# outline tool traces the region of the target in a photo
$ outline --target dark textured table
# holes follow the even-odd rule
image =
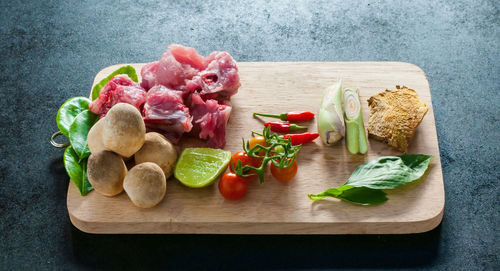
[[[289,3],[278,1],[238,1],[222,4],[215,1],[183,2],[115,1],[69,2],[65,1],[2,1],[0,5],[0,87],[1,128],[0,147],[0,269],[61,269],[169,267],[179,269],[227,268],[234,270],[246,269],[411,268],[427,269],[500,270],[499,258],[500,102],[500,21],[498,1],[449,1],[445,4],[434,1],[361,1],[356,6],[349,1],[318,1]],[[442,161],[446,193],[446,205],[442,224],[430,232],[411,235],[298,236],[154,235],[92,235],[81,232],[71,225],[66,208],[67,177],[62,164],[62,150],[49,146],[48,139],[56,129],[55,116],[59,106],[71,96],[87,96],[94,76],[103,67],[119,63],[152,61],[158,58],[171,42],[195,47],[204,55],[214,50],[227,50],[239,61],[401,61],[414,63],[425,71],[430,82]]]

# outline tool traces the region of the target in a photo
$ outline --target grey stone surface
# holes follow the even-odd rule
[[[207,268],[250,269],[281,268],[285,269],[378,268],[445,270],[500,270],[499,260],[500,100],[500,25],[498,1],[355,1],[188,1],[12,1],[0,0],[0,115],[0,269],[63,269],[171,267],[177,269]],[[223,236],[201,235],[90,235],[76,230],[69,221],[66,208],[67,179],[62,163],[62,151],[49,146],[48,139],[56,129],[55,116],[59,106],[71,96],[87,96],[94,76],[101,68],[118,63],[151,61],[158,58],[171,42],[196,47],[202,55],[214,50],[227,50],[239,61],[402,61],[414,63],[425,71],[430,82],[445,180],[446,204],[442,225],[430,232],[416,235],[374,236]]]

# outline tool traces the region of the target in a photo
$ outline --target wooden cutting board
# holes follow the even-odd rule
[[[257,181],[250,183],[248,193],[241,201],[226,201],[218,192],[217,183],[208,187],[196,189],[186,187],[172,177],[168,180],[166,197],[159,205],[150,209],[142,209],[134,206],[125,193],[112,197],[105,197],[93,191],[86,196],[81,196],[74,184],[70,181],[67,198],[67,206],[72,223],[82,231],[92,233],[199,233],[226,234],[387,234],[424,232],[434,228],[441,222],[444,206],[444,187],[434,115],[428,81],[423,71],[413,64],[397,62],[241,62],[238,65],[242,84],[238,94],[231,98],[233,109],[226,131],[227,149],[234,153],[242,150],[241,139],[251,137],[251,131],[262,131],[263,120],[252,117],[252,112],[264,112],[275,113],[299,110],[317,112],[323,90],[341,77],[345,87],[359,87],[365,124],[369,116],[367,101],[369,97],[388,88],[393,90],[396,85],[403,85],[416,90],[420,98],[429,108],[410,145],[409,152],[434,155],[425,178],[400,188],[386,191],[389,199],[386,203],[375,206],[361,206],[332,199],[314,202],[307,197],[308,193],[319,193],[329,188],[342,185],[358,165],[380,156],[401,154],[386,144],[370,139],[367,155],[352,155],[347,151],[344,141],[333,147],[324,146],[319,139],[303,146],[298,156],[299,170],[295,178],[286,184],[274,180],[268,170],[263,186]],[[103,78],[122,65],[115,65],[104,69],[95,76],[94,84]],[[206,146],[201,140],[187,139],[181,142],[181,146]],[[317,131],[315,120],[307,124],[310,131]],[[131,64],[139,71],[144,64]]]

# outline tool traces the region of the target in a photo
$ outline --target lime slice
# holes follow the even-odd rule
[[[205,148],[185,148],[181,154],[175,167],[174,174],[175,178],[188,187],[198,188],[208,186],[226,169],[231,157],[231,152],[219,149]]]

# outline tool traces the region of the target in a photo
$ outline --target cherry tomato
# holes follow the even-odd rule
[[[241,151],[234,154],[231,159],[231,162],[230,171],[234,173],[237,166],[238,160],[241,161],[241,166],[243,167],[247,165],[255,167],[259,167],[260,165],[259,159],[251,157],[245,152]]]
[[[271,163],[271,172],[274,178],[281,182],[287,182],[291,180],[296,174],[298,169],[298,165],[296,159],[291,166],[287,168],[278,168]]]
[[[261,159],[257,158],[250,157],[246,152],[242,151],[235,153],[232,157],[230,163],[230,167],[229,167],[231,172],[235,172],[237,166],[238,160],[241,161],[241,166],[243,167],[247,165],[258,168],[261,164]],[[247,177],[244,179],[250,180],[254,179],[258,176],[255,175]],[[244,172],[244,173],[249,174],[253,173],[256,171],[252,171],[248,172]]]
[[[239,176],[232,172],[226,172],[222,177],[219,183],[218,187],[220,192],[223,197],[229,200],[238,200],[245,196],[247,192],[248,188],[248,182],[244,178]]]
[[[278,145],[276,146],[272,149],[273,156],[275,154],[283,154],[285,151],[284,147],[282,145]]]
[[[257,145],[260,145],[264,147],[268,147],[269,145],[266,141],[264,137],[262,136],[254,136],[249,142],[250,149]],[[264,150],[260,150],[258,153],[258,155],[262,156],[266,153],[265,152]]]

